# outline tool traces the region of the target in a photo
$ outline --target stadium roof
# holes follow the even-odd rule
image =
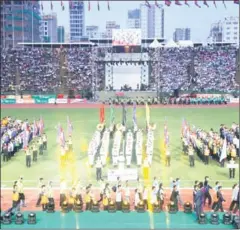
[[[75,47],[73,46],[87,47],[94,46],[95,44],[91,42],[82,42],[66,43],[43,43],[39,42],[41,43],[18,43],[18,45],[22,46],[26,46],[43,47],[55,47],[53,48],[60,47]]]

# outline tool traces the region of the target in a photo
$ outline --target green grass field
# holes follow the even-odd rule
[[[219,131],[219,125],[223,123],[230,126],[233,121],[238,122],[239,114],[238,108],[184,108],[180,109],[174,108],[157,108],[151,110],[151,122],[156,123],[157,127],[155,134],[155,141],[152,171],[152,176],[156,176],[164,182],[167,188],[169,185],[169,177],[180,177],[182,181],[182,186],[188,187],[192,185],[194,180],[199,179],[203,179],[206,175],[210,176],[212,180],[222,180],[224,186],[230,187],[234,182],[228,180],[228,169],[219,167],[215,161],[210,161],[210,166],[205,166],[196,156],[196,168],[190,168],[188,162],[188,158],[182,154],[180,137],[182,118],[184,117],[189,123],[207,130],[211,128]],[[9,115],[21,119],[27,119],[31,120],[38,119],[42,114],[45,124],[45,131],[48,137],[48,151],[44,152],[44,156],[39,158],[38,162],[33,164],[31,168],[26,168],[25,163],[25,157],[23,152],[20,152],[9,162],[1,164],[2,180],[2,187],[10,187],[13,180],[17,179],[20,175],[24,176],[25,186],[30,187],[36,186],[39,177],[43,177],[47,180],[57,181],[60,179],[56,138],[57,132],[55,128],[59,121],[66,132],[67,126],[66,117],[69,116],[74,128],[73,133],[73,147],[77,157],[77,167],[78,177],[86,184],[88,180],[94,183],[95,179],[95,168],[92,169],[87,166],[87,152],[88,144],[98,123],[99,113],[99,109],[2,109],[1,117]],[[170,138],[170,146],[172,157],[171,168],[166,168],[161,158],[160,147],[160,143],[163,139],[163,127],[165,119],[167,120]],[[145,129],[145,109],[137,108],[137,115],[138,125]],[[115,121],[121,124],[121,119],[122,109],[115,109]],[[128,108],[127,114],[128,118],[128,126],[132,127],[132,109]],[[108,125],[109,119],[109,110],[107,109],[105,114]],[[108,169],[104,169],[105,176]]]

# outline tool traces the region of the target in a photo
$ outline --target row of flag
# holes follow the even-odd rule
[[[58,123],[57,130],[57,143],[59,143],[61,147],[65,147],[66,141],[65,134],[63,129],[60,123]],[[67,117],[67,128],[68,136],[72,136],[73,128],[73,126],[68,116]]]
[[[44,122],[42,116],[41,116],[39,121],[37,123],[34,119],[32,130],[33,136],[35,136],[42,135],[44,132]],[[23,148],[26,148],[28,146],[30,138],[30,128],[28,124],[26,123],[25,122],[23,129],[22,137],[23,139]]]
[[[167,6],[171,6],[172,3],[175,3],[175,5],[182,6],[183,4],[188,6],[189,7],[190,7],[189,2],[191,2],[191,0],[164,0],[165,5]],[[203,2],[203,5],[209,7],[209,3],[212,2],[217,9],[217,7],[216,0],[204,0],[202,1],[198,0],[194,0],[194,5],[198,7],[199,8],[201,8],[200,2]],[[75,7],[73,1],[71,0],[69,2],[69,8],[72,9]],[[145,3],[146,6],[150,8],[151,6],[150,1],[146,0]],[[160,8],[159,0],[155,0],[155,6],[159,8]],[[65,9],[65,7],[63,1],[60,2],[61,6],[63,12]],[[91,3],[92,2],[88,1],[88,11],[91,11]],[[240,0],[233,0],[233,3],[236,4],[240,4]],[[100,10],[100,4],[98,0],[97,2],[97,8],[99,12]],[[109,1],[105,1],[107,2],[107,8],[110,12],[110,5]],[[53,4],[51,0],[50,5],[52,11],[53,9]],[[222,2],[226,9],[225,1],[226,0],[222,0]],[[41,8],[43,11],[43,4],[41,0]],[[36,1],[31,1],[34,2]],[[218,2],[220,2],[219,0]]]
[[[182,3],[188,6],[189,8],[190,6],[189,4],[190,0],[184,0],[184,2],[179,0],[165,0],[164,2],[166,6],[171,6],[172,3],[175,3],[175,5],[182,6]],[[205,0],[201,1],[197,0],[194,0],[194,4],[199,8],[201,8],[201,5],[200,7],[199,2],[203,2],[204,5],[208,7],[209,7],[209,2],[213,2],[214,5],[217,9],[216,0]],[[150,2],[147,0],[145,1],[145,5],[150,8],[151,6]],[[155,0],[155,6],[159,8],[160,8],[160,6],[158,2],[158,0]],[[240,1],[238,0],[233,0],[233,3],[236,4],[240,4]],[[224,5],[226,9],[225,1],[226,0],[222,0],[223,5],[224,3]]]
[[[189,143],[189,138],[188,133],[191,131],[196,132],[196,127],[194,126],[193,125],[192,130],[189,123],[183,118],[182,123],[182,137],[186,138]],[[227,158],[227,144],[226,137],[225,137],[221,151],[219,153],[219,162],[221,162]]]

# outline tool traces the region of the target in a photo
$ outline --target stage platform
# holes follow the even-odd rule
[[[1,229],[37,229],[83,229],[233,229],[233,225],[224,225],[221,223],[218,225],[213,225],[209,223],[211,213],[208,213],[208,224],[204,225],[199,225],[196,221],[195,214],[186,214],[182,212],[178,212],[177,214],[171,214],[163,212],[164,213],[150,214],[148,212],[142,213],[138,213],[134,212],[126,213],[118,212],[114,213],[102,212],[104,211],[98,213],[86,212],[75,214],[77,213],[72,212],[65,214],[58,211],[54,213],[39,212],[35,212],[37,216],[37,225],[28,225],[26,220],[29,212],[24,212],[25,222],[23,225],[16,225],[13,223],[10,225],[1,225]],[[220,213],[220,221],[222,221],[222,213]]]

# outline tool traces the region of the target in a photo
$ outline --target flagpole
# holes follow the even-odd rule
[[[23,1],[22,4],[22,43],[24,43],[24,31],[23,18],[23,7],[25,3],[25,1]]]
[[[12,39],[13,43],[12,42],[13,49],[14,47],[15,33],[14,32],[14,23],[13,16],[14,18],[14,13],[13,11],[12,18],[12,27],[13,41]]]
[[[32,3],[32,10],[31,8],[32,12],[32,49],[33,47],[33,41],[34,43],[33,34],[33,11],[34,7],[33,4],[33,0]]]

